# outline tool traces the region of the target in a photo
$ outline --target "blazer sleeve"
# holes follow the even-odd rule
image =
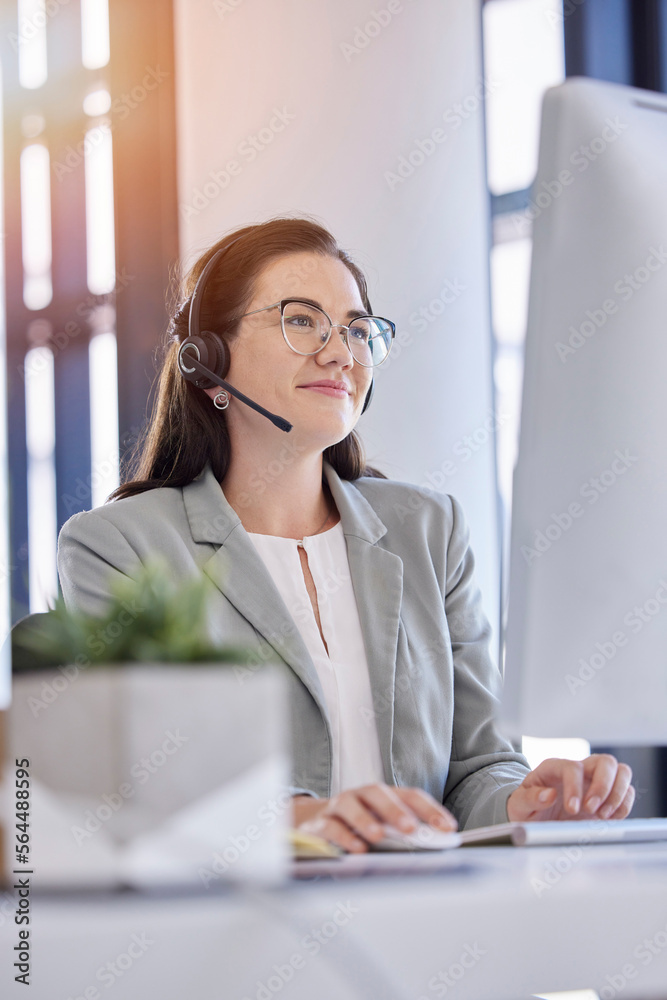
[[[474,578],[474,557],[469,544],[469,532],[460,503],[452,496],[453,525],[448,546],[445,609],[450,635],[454,666],[454,704],[452,750],[443,803],[457,818],[461,829],[508,822],[506,804],[509,796],[531,770],[527,761],[495,728],[501,683],[500,673],[490,655],[491,626],[483,611],[481,594]]]
[[[141,560],[118,527],[93,510],[74,515],[65,524],[61,530],[58,541],[58,572],[64,599],[68,608],[97,616],[103,616],[111,599],[111,588],[116,580],[135,577],[141,568]]]

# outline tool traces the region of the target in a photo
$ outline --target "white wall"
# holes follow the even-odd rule
[[[327,225],[367,272],[373,309],[397,321],[400,348],[378,373],[375,398],[360,426],[370,460],[391,477],[418,483],[432,482],[461,499],[470,523],[481,585],[494,627],[498,619],[498,552],[493,436],[483,426],[492,413],[488,272],[488,213],[484,167],[480,10],[476,0],[176,0],[181,246],[187,260],[229,229],[283,213],[308,212]],[[411,155],[419,162],[418,140],[428,140],[435,128],[438,141],[427,143],[423,162],[403,179],[389,176]],[[444,290],[448,301],[439,315],[420,320],[418,313]],[[262,131],[267,143],[251,157],[246,137]],[[477,432],[476,450],[468,453],[462,439]],[[285,125],[275,117],[275,108],[294,117]],[[234,160],[236,173],[220,174]]]

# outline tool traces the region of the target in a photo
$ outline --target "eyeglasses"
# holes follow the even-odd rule
[[[248,312],[241,318],[280,307],[282,333],[287,346],[295,353],[306,356],[314,355],[323,349],[329,341],[334,328],[338,329],[355,361],[364,367],[373,368],[382,363],[389,354],[395,334],[395,324],[385,318],[369,315],[363,315],[355,318],[350,325],[334,324],[324,310],[312,304],[298,299],[288,298],[259,309]]]

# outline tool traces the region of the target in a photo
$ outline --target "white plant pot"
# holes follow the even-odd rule
[[[287,876],[289,857],[286,831],[290,824],[287,707],[281,668],[266,665],[249,677],[228,664],[129,665],[15,673],[9,719],[8,757],[2,800],[6,826],[5,872],[17,867],[14,856],[14,761],[28,757],[31,783],[31,866],[34,886],[52,887],[179,884],[211,888],[225,880],[277,884]]]

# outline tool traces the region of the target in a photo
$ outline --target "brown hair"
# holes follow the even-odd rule
[[[200,314],[200,328],[232,341],[236,334],[240,318],[251,300],[255,283],[265,264],[284,255],[306,251],[322,254],[342,261],[355,278],[365,308],[371,313],[366,281],[362,272],[326,229],[308,218],[277,218],[264,223],[246,227],[225,236],[201,255],[184,278],[180,290],[181,306],[174,312],[168,328],[151,416],[125,467],[134,477],[119,486],[110,496],[109,501],[124,498],[155,488],[185,486],[194,480],[209,462],[217,481],[222,483],[228,468],[231,448],[224,412],[215,408],[204,391],[182,377],[177,366],[178,345],[188,336],[189,301],[201,272],[214,253],[236,240],[207,279]],[[345,439],[325,449],[323,457],[343,479],[353,480],[363,476],[384,477],[382,473],[366,465],[360,440],[353,430]]]

